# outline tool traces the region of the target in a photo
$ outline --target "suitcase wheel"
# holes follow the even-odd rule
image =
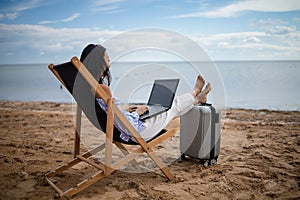
[[[181,157],[182,160],[185,160],[185,154],[182,154]]]
[[[179,157],[179,162],[183,162],[181,161],[185,160],[185,154],[181,154],[180,159]]]
[[[204,167],[207,168],[209,167],[209,161],[205,161],[203,164]]]
[[[210,166],[215,165],[217,162],[218,157],[215,157],[215,158],[208,160],[201,160],[200,158],[199,164],[201,164],[206,168]]]
[[[216,159],[212,159],[212,161],[211,159],[209,163],[211,164],[209,165],[214,165],[218,162],[217,161]]]

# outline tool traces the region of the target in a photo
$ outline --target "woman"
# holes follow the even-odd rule
[[[130,111],[121,109],[122,112],[139,133],[144,140],[148,141],[155,137],[171,120],[182,115],[186,113],[191,109],[197,104],[202,103],[206,103],[206,95],[210,92],[211,88],[210,83],[207,84],[204,90],[201,89],[205,86],[205,81],[203,77],[199,75],[196,80],[196,83],[193,90],[189,93],[184,94],[175,98],[173,102],[172,106],[168,111],[145,120],[146,121],[142,121],[138,118],[148,110],[147,106],[143,105],[139,105],[135,107],[135,109]],[[105,48],[100,45],[89,44],[83,51],[80,59],[83,63],[90,71],[93,75],[99,82],[104,90],[111,96],[113,96],[109,88],[111,80],[110,67],[110,60]],[[127,142],[131,139],[134,141],[127,129],[123,127],[121,123],[115,118],[115,125],[121,133],[120,137]],[[98,104],[100,105],[103,110],[107,111],[107,107],[102,99],[97,99]],[[118,100],[114,102],[118,105]]]

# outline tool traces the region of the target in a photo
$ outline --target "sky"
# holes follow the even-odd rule
[[[300,60],[300,0],[177,0],[50,0],[1,0],[0,5],[0,64],[51,63],[58,63],[67,61],[74,56],[80,56],[81,51],[88,43],[100,44],[124,32],[146,28],[156,28],[174,31],[187,37],[196,42],[208,55],[213,61],[234,60]],[[135,56],[135,59],[140,60],[147,59],[143,56]],[[156,40],[150,36],[149,40]]]

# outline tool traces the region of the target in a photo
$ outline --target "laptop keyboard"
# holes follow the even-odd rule
[[[166,108],[162,106],[158,106],[152,105],[150,106],[148,106],[149,112],[150,113],[155,113],[166,110]]]
[[[148,111],[141,115],[140,117],[143,117],[149,115],[153,115],[153,113],[159,113],[164,111],[168,109],[162,106],[156,105],[158,106],[154,105],[148,105],[147,108],[148,106]]]

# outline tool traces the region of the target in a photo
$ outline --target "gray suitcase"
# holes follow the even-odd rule
[[[187,113],[180,118],[180,143],[181,159],[185,159],[186,154],[191,157],[198,158],[202,164],[207,167],[207,166],[216,164],[220,151],[221,124],[221,116],[219,112],[215,108],[209,104],[203,105],[198,105],[193,108]]]

